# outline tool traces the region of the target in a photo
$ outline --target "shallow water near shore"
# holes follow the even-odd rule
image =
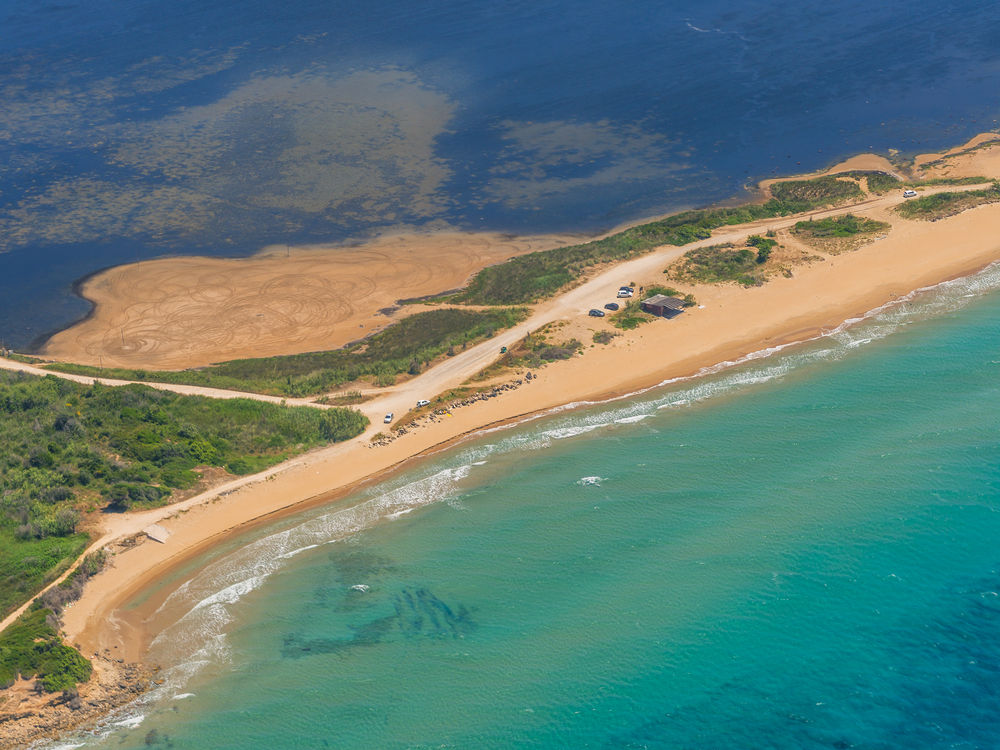
[[[265,246],[353,240],[380,231],[452,229],[519,233],[594,232],[656,214],[741,196],[761,178],[815,170],[862,151],[917,153],[955,146],[998,124],[1000,14],[994,4],[967,0],[897,3],[735,0],[610,3],[594,0],[482,3],[430,0],[420,3],[287,0],[279,5],[263,0],[95,0],[85,3],[0,0],[0,134],[0,272],[0,340],[19,348],[83,316],[90,305],[72,294],[72,282],[101,268],[166,255],[246,256]]]
[[[351,500],[263,529],[189,579],[167,602],[184,616],[157,638],[150,655],[167,665],[163,687],[110,721],[137,725],[79,741],[110,747],[357,747],[879,748],[996,747],[1000,740],[995,708],[1000,689],[1000,562],[995,541],[1000,530],[1000,386],[1000,268],[942,285],[811,343],[617,402],[566,412],[484,435]]]

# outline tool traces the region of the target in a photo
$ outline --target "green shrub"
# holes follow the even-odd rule
[[[81,510],[105,508],[116,512],[165,504],[174,488],[190,487],[197,479],[196,466],[236,466],[242,473],[261,470],[297,452],[360,434],[368,421],[356,410],[286,407],[245,399],[223,400],[175,394],[142,386],[111,387],[81,385],[57,378],[0,372],[0,498],[0,617],[10,612],[68,567],[87,545],[88,536],[76,532]]]
[[[765,279],[758,270],[757,254],[746,248],[735,249],[730,243],[694,249],[688,252],[668,270],[677,278],[691,282],[704,283],[736,282],[744,286],[758,286],[764,283]]]
[[[884,222],[859,217],[852,214],[847,214],[841,216],[797,222],[792,229],[792,233],[818,238],[842,238],[888,230],[890,225]]]
[[[991,187],[986,189],[955,192],[943,192],[911,199],[901,204],[895,209],[897,213],[905,218],[933,221],[948,217],[977,206],[1000,201],[1000,183],[994,182]]]
[[[52,614],[48,609],[39,608],[27,612],[0,634],[0,687],[8,686],[19,676],[28,679],[36,677],[46,691],[55,692],[69,690],[89,679],[92,669],[90,662],[74,649],[62,643],[57,633],[47,619]]]
[[[624,260],[664,245],[680,246],[710,237],[713,229],[728,225],[737,225],[761,219],[788,215],[861,197],[862,193],[857,183],[830,177],[775,183],[771,189],[773,197],[766,202],[741,206],[687,211],[627,229],[608,237],[581,244],[523,255],[479,271],[464,291],[439,299],[470,304],[496,305],[534,302],[549,296],[578,279],[587,268],[596,264]]]
[[[457,309],[430,310],[407,317],[366,339],[336,350],[266,358],[235,360],[196,370],[149,372],[120,369],[103,371],[87,366],[61,364],[49,365],[51,369],[88,375],[101,375],[123,379],[192,384],[295,397],[317,395],[362,378],[371,377],[378,386],[393,386],[397,375],[421,370],[421,364],[445,355],[448,350],[493,336],[496,331],[511,327],[528,316],[524,307],[480,311]],[[148,444],[148,451],[156,452],[157,444],[153,441]]]

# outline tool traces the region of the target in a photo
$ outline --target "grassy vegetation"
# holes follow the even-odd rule
[[[880,195],[884,194],[893,189],[901,187],[900,181],[893,175],[885,172],[872,170],[855,170],[837,174],[836,176],[849,177],[856,179],[865,179],[867,184],[868,191],[873,194]]]
[[[856,182],[840,179],[836,176],[825,176],[807,180],[793,180],[777,182],[770,186],[771,193],[776,200],[786,204],[806,204],[810,208],[841,203],[850,200],[859,199],[864,196],[861,188]]]
[[[976,206],[1000,201],[1000,182],[995,181],[990,188],[959,192],[946,192],[910,199],[900,205],[895,209],[898,214],[904,218],[925,220],[932,221],[954,215]]]
[[[763,262],[758,262],[759,254],[746,247],[737,249],[730,243],[691,250],[664,272],[676,279],[693,283],[714,283],[735,282],[745,286],[761,286],[767,279],[762,271]]]
[[[586,243],[523,255],[479,272],[464,291],[439,299],[470,304],[498,305],[528,303],[550,296],[580,277],[587,268],[596,264],[621,261],[642,254],[655,247],[666,245],[679,246],[710,237],[715,228],[797,213],[862,197],[862,192],[856,183],[829,177],[776,183],[771,189],[774,197],[763,203],[742,206],[688,211],[624,230],[608,237]]]
[[[135,380],[191,384],[293,397],[317,395],[365,377],[372,378],[376,385],[391,385],[400,373],[416,374],[432,360],[478,340],[490,337],[497,331],[510,327],[526,317],[527,311],[523,307],[481,311],[448,309],[423,312],[405,318],[363,341],[336,350],[267,358],[235,360],[200,369],[175,372],[158,372],[122,369],[104,369],[75,365],[50,365],[52,369],[89,375]]]
[[[359,404],[374,397],[370,395],[363,395],[360,391],[354,390],[342,394],[331,396],[323,396],[315,399],[315,403],[324,405],[341,406],[349,406]]]
[[[74,649],[63,644],[52,621],[50,609],[38,608],[26,613],[0,634],[0,688],[9,687],[19,675],[28,678],[35,676],[43,689],[50,692],[71,690],[77,684],[89,679],[92,668],[90,662]]]
[[[817,238],[845,238],[863,234],[887,230],[891,227],[889,223],[859,217],[852,214],[840,216],[799,222],[794,225],[792,233]]]
[[[245,399],[222,400],[172,394],[137,385],[124,387],[87,386],[56,378],[0,372],[0,438],[5,448],[0,454],[0,616],[7,614],[57,576],[84,550],[88,537],[77,530],[83,512],[100,509],[117,510],[162,504],[174,490],[189,487],[197,481],[196,466],[218,466],[238,475],[256,471],[307,448],[352,437],[363,430],[368,421],[358,412],[342,409],[289,408]]]
[[[81,533],[73,533],[36,538],[19,538],[12,528],[0,529],[0,617],[6,616],[42,588],[60,575],[85,549],[89,541],[88,535]]]

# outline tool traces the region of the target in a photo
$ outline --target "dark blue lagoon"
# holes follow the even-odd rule
[[[0,160],[0,337],[19,347],[84,315],[88,305],[72,296],[72,281],[103,267],[166,254],[246,255],[270,243],[345,240],[384,230],[453,228],[530,232],[603,229],[631,219],[731,198],[760,177],[810,170],[859,151],[914,153],[949,146],[996,124],[1000,83],[1000,11],[994,3],[956,2],[661,2],[390,2],[242,1],[3,0],[0,4]]]

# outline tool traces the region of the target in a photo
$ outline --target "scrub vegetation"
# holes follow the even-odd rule
[[[870,193],[877,195],[881,195],[901,186],[900,180],[893,175],[885,172],[872,170],[855,170],[841,173],[834,176],[841,177],[848,177],[859,180],[866,179],[867,188]]]
[[[0,634],[0,690],[12,685],[19,676],[28,679],[36,677],[38,686],[43,692],[71,691],[76,685],[89,679],[92,669],[90,662],[75,649],[62,643],[52,619],[52,613],[43,607],[28,612]]]
[[[898,206],[895,210],[902,218],[933,221],[951,216],[977,206],[1000,201],[1000,182],[994,181],[990,187],[985,189],[956,192],[944,192],[910,199]]]
[[[873,233],[890,229],[890,224],[860,217],[850,214],[841,216],[825,218],[817,220],[799,221],[792,229],[792,233],[809,237],[822,238],[844,238],[851,237],[861,234]]]
[[[79,384],[57,378],[0,372],[0,431],[5,449],[0,453],[0,616],[7,615],[62,573],[85,550],[90,538],[79,528],[84,514],[94,511],[119,511],[165,504],[173,492],[196,484],[200,467],[223,467],[234,475],[255,472],[312,447],[353,437],[365,429],[368,420],[355,410],[287,407],[245,399],[225,400],[175,394],[137,385],[118,387]],[[78,653],[59,642],[56,617],[66,603],[78,597],[84,580],[99,568],[99,560],[90,557],[66,582],[46,593],[32,610],[0,636],[0,685],[7,685],[16,674],[37,675],[44,690],[64,690],[89,676],[90,666]]]
[[[563,325],[559,323],[549,323],[530,333],[509,348],[494,362],[472,377],[469,381],[476,382],[495,377],[508,370],[519,368],[537,369],[550,362],[568,359],[582,350],[582,343],[576,338],[557,340],[554,336]]]
[[[336,350],[273,357],[235,360],[203,368],[180,371],[151,371],[124,369],[105,369],[67,364],[48,365],[50,369],[81,374],[135,380],[189,384],[283,396],[301,397],[321,394],[364,378],[371,378],[375,385],[386,386],[394,383],[397,375],[407,373],[415,375],[435,359],[492,336],[498,331],[511,327],[528,316],[524,307],[481,311],[456,309],[431,310],[407,317],[366,339]]]
[[[753,251],[750,247],[738,248],[730,243],[693,249],[689,251],[665,271],[673,278],[691,283],[719,283],[734,282],[746,286],[761,286],[766,280],[766,275],[762,269],[768,258],[771,249]]]
[[[627,229],[613,235],[589,242],[520,256],[480,271],[463,291],[436,300],[471,304],[494,305],[530,303],[551,296],[580,278],[587,268],[599,264],[626,260],[663,245],[681,246],[710,237],[713,230],[728,225],[737,225],[757,220],[793,214],[864,197],[857,182],[827,177],[779,182],[771,186],[772,197],[765,202],[740,206],[687,211]]]

